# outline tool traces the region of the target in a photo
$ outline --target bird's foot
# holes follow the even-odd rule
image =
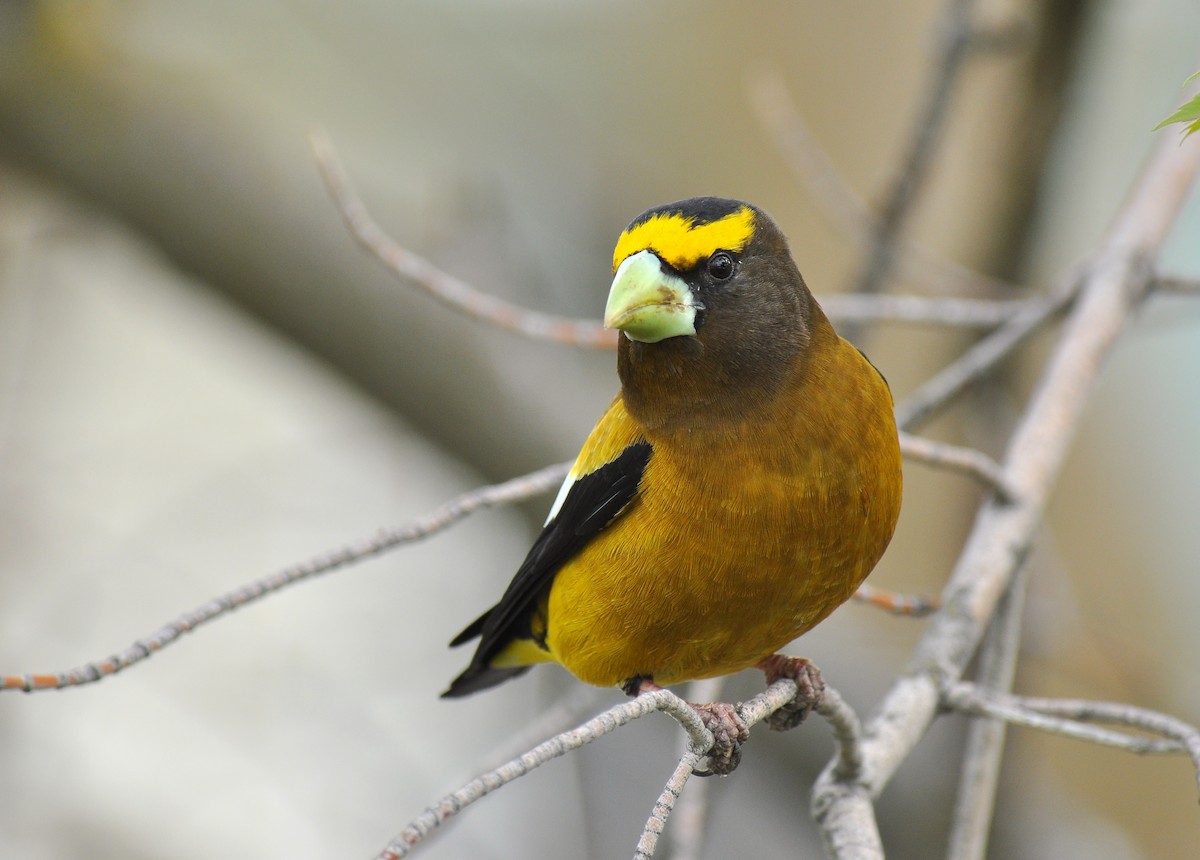
[[[697,776],[728,775],[737,767],[741,759],[741,745],[749,738],[749,728],[734,704],[718,702],[704,704],[686,703],[696,712],[703,724],[713,736],[713,744],[707,753],[709,764],[708,769],[693,771]],[[649,677],[636,676],[620,685],[627,695],[634,696],[663,689]]]
[[[694,771],[697,776],[727,776],[737,767],[741,759],[741,745],[749,738],[749,728],[734,704],[719,702],[704,704],[689,703],[713,737],[713,745],[707,752],[709,763],[707,770],[698,770]]]
[[[768,685],[784,678],[793,680],[797,686],[797,695],[767,719],[769,728],[776,731],[787,731],[801,724],[811,711],[819,707],[824,700],[825,684],[819,668],[806,659],[778,654],[774,654],[759,662],[756,667],[764,672]]]

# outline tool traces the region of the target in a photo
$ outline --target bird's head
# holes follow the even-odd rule
[[[789,253],[785,237],[766,213],[750,204],[724,198],[700,197],[660,206],[641,214],[622,232],[613,255],[614,277],[605,312],[604,325],[621,331],[618,366],[627,407],[649,427],[727,419],[770,398],[793,373],[810,342],[815,326],[827,326]]]

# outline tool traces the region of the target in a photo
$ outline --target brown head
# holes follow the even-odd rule
[[[709,424],[736,422],[771,400],[800,371],[807,352],[837,338],[811,295],[789,253],[785,237],[767,214],[750,204],[722,198],[700,197],[660,206],[638,216],[621,235],[614,254],[614,279],[605,314],[605,326],[621,330],[617,364],[626,408],[648,430],[700,429]]]

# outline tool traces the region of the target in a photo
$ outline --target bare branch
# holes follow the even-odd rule
[[[880,291],[892,268],[896,239],[901,233],[911,213],[918,191],[924,183],[944,125],[953,92],[971,48],[973,29],[971,17],[975,0],[950,0],[938,18],[939,32],[938,56],[928,84],[923,90],[923,103],[915,113],[912,129],[897,171],[880,213],[880,222],[867,261],[852,292],[871,294]]]
[[[945,593],[947,610],[936,615],[921,639],[907,669],[884,698],[879,713],[864,730],[862,774],[853,781],[824,772],[817,784],[813,800],[829,850],[838,858],[880,856],[857,850],[861,842],[843,828],[850,826],[875,832],[872,798],[878,795],[927,729],[938,710],[941,690],[958,679],[975,651],[986,624],[1030,546],[1071,437],[1104,358],[1149,285],[1152,262],[1174,222],[1200,167],[1200,146],[1181,146],[1165,136],[1159,142],[1127,197],[1081,285],[1079,296],[1024,417],[1010,440],[1004,466],[1018,502],[1005,505],[994,499],[983,504]]]
[[[834,732],[838,750],[831,764],[834,773],[841,779],[851,780],[857,778],[862,769],[862,751],[861,747],[862,729],[858,716],[836,689],[832,688],[827,685],[823,701],[817,708],[817,712],[827,720]]]
[[[1033,29],[1029,20],[1023,17],[1014,17],[1009,21],[976,24],[970,36],[971,41],[970,49],[979,54],[1008,54],[1027,48],[1033,35]]]
[[[855,860],[884,860],[881,838],[869,798],[861,803],[837,803],[842,794],[851,795],[866,792],[861,786],[864,763],[862,727],[857,716],[836,690],[827,686],[823,703],[818,711],[831,723],[839,749],[817,778],[810,804],[810,813],[820,829],[826,848],[827,856]]]
[[[1171,716],[1135,706],[1118,703],[1005,695],[980,689],[977,685],[962,682],[949,685],[942,692],[942,705],[966,713],[982,715],[1012,723],[1141,754],[1186,753],[1192,760],[1200,787],[1200,730]],[[1156,740],[1095,727],[1087,723],[1103,723],[1127,726],[1164,736],[1167,740]]]
[[[315,131],[309,136],[314,158],[336,208],[354,239],[397,275],[416,284],[449,306],[503,329],[532,338],[600,349],[614,349],[618,338],[595,320],[569,319],[524,308],[487,293],[437,268],[430,262],[392,240],[371,216],[362,200],[351,187],[330,140],[324,133]],[[946,298],[936,299],[914,296],[879,297],[827,296],[821,303],[836,321],[885,320],[962,327],[991,327],[1011,318],[1023,304],[1019,301],[994,301]]]
[[[880,221],[858,194],[847,185],[813,137],[790,96],[782,78],[777,72],[761,70],[749,76],[747,84],[753,108],[769,136],[797,179],[819,202],[821,212],[856,245],[864,249],[869,249],[881,231]],[[1008,294],[1015,288],[1006,281],[983,274],[943,258],[914,243],[897,238],[894,251],[894,263],[900,275],[909,280],[945,293]]]
[[[990,831],[1005,740],[1006,726],[1004,721],[991,718],[979,718],[971,721],[961,770],[960,787],[956,801],[946,860],[984,860]],[[1016,669],[1026,586],[1029,576],[1029,564],[1023,564],[1014,579],[1011,587],[1000,602],[987,632],[979,654],[976,687],[1002,695],[1011,690]]]
[[[679,798],[674,813],[674,823],[669,835],[671,860],[699,860],[703,853],[705,829],[708,815],[708,800],[713,780],[700,780],[690,786],[688,792]],[[688,684],[686,695],[688,700],[694,702],[720,702],[729,676],[719,676],[713,678],[697,680]]]
[[[928,419],[976,381],[989,373],[1030,336],[1069,305],[1075,295],[1077,280],[1071,279],[1050,299],[1026,305],[1001,327],[972,346],[961,357],[925,382],[896,407],[897,424],[904,430],[912,430]]]
[[[645,826],[634,854],[634,860],[649,860],[653,857],[659,837],[665,828],[666,822],[680,797],[683,789],[691,775],[697,770],[704,757],[690,750],[684,753],[655,804],[652,813]]]
[[[1160,275],[1155,278],[1152,285],[1153,289],[1163,292],[1195,296],[1200,294],[1200,279],[1177,276]]]
[[[595,711],[604,690],[580,683],[548,705],[528,722],[523,724],[515,734],[501,743],[481,760],[479,767],[473,768],[471,772],[492,770],[536,745],[547,737],[556,735],[577,724],[589,714]]]
[[[472,780],[425,811],[402,830],[378,856],[379,860],[391,860],[405,856],[445,821],[488,794],[548,762],[592,742],[626,724],[647,714],[662,711],[675,718],[687,732],[690,740],[689,751],[699,758],[712,746],[713,738],[693,708],[669,690],[660,689],[642,694],[631,700],[608,710],[574,729],[557,735],[501,766]]]
[[[570,467],[570,463],[562,463],[498,484],[474,489],[462,494],[408,525],[380,532],[376,535],[287,568],[226,593],[177,618],[118,654],[65,672],[0,676],[0,690],[19,690],[30,692],[79,686],[99,681],[140,662],[193,630],[291,585],[372,557],[394,548],[432,535],[479,509],[520,501],[555,488],[562,482]]]
[[[893,614],[916,618],[923,617],[937,610],[942,603],[937,595],[906,595],[878,588],[867,583],[863,583],[851,598],[857,602],[865,603]]]
[[[884,321],[963,328],[993,328],[1009,321],[1038,300],[1022,299],[995,300],[947,297],[931,297],[911,295],[863,294],[834,294],[820,297],[820,304],[828,316],[836,322],[861,322]]]
[[[606,330],[598,321],[566,318],[528,309],[481,291],[441,270],[429,261],[393,241],[370,215],[364,203],[351,187],[327,135],[314,130],[310,135],[310,146],[330,196],[355,240],[398,276],[421,287],[428,293],[449,306],[501,328],[529,337],[575,346],[608,349],[615,348],[616,333]]]
[[[1002,469],[994,460],[976,449],[939,442],[900,432],[900,445],[902,453],[909,458],[931,465],[961,472],[974,478],[996,493],[1003,501],[1011,501],[1013,496]]]
[[[574,729],[559,734],[506,763],[472,780],[428,809],[410,823],[377,855],[380,860],[393,860],[406,856],[445,821],[497,789],[550,761],[594,741],[630,722],[651,713],[661,711],[673,717],[686,731],[690,743],[657,803],[638,844],[636,857],[650,858],[684,784],[713,744],[713,737],[691,705],[669,690],[656,689],[608,710]],[[859,730],[857,719],[835,690],[826,687],[825,702],[816,710],[832,722],[847,772],[857,771]],[[794,681],[784,678],[736,708],[748,727],[766,718],[796,697],[797,687]]]

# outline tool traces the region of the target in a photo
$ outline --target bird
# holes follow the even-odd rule
[[[806,285],[779,227],[764,210],[738,199],[695,197],[652,208],[635,218],[618,237],[603,325],[617,331],[619,391],[585,441],[535,541],[500,600],[452,639],[452,647],[480,639],[469,664],[442,695],[459,698],[499,684],[545,662],[558,663],[585,683],[637,693],[757,667],[771,680],[791,676],[811,700],[824,688],[817,667],[779,651],[850,598],[882,556],[896,528],[902,497],[901,457],[888,382],[860,350],[837,334]],[[771,725],[784,729],[804,718],[802,702]],[[745,740],[744,724],[725,730],[727,748]],[[715,725],[731,714],[703,713]]]

